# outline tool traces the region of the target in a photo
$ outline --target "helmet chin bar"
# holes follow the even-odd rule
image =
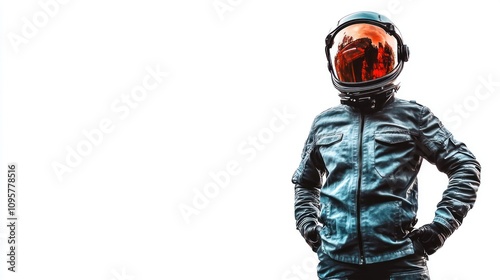
[[[351,94],[353,93],[340,93],[339,96],[341,100],[341,104],[347,105],[352,107],[357,108],[364,112],[374,112],[379,110],[385,106],[394,96],[395,92],[399,89],[399,85],[390,84],[390,85],[367,92],[359,93]]]

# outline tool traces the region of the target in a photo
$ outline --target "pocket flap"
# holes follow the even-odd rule
[[[381,142],[391,144],[395,144],[412,141],[412,139],[411,135],[404,133],[380,133],[375,135],[375,140]]]
[[[316,142],[316,145],[330,145],[334,143],[338,142],[342,139],[343,135],[342,133],[334,133],[336,134],[332,134],[322,135],[318,136],[318,138]]]

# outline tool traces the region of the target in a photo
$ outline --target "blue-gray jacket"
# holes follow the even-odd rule
[[[295,214],[298,228],[311,221],[318,221],[324,225],[320,232],[322,242],[321,249],[333,259],[347,263],[368,264],[399,258],[414,253],[412,241],[406,236],[413,228],[417,220],[417,177],[423,158],[449,177],[449,183],[436,209],[434,221],[454,231],[460,226],[468,211],[473,207],[480,182],[480,165],[466,145],[456,140],[428,108],[417,103],[396,98],[377,113],[364,114],[347,105],[340,105],[322,112],[315,119],[304,147],[300,164],[291,181],[296,185]]]

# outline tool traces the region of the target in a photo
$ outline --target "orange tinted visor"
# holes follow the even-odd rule
[[[338,32],[333,39],[333,44],[330,50],[331,59],[335,76],[342,82],[364,82],[374,80],[383,77],[391,72],[396,67],[398,62],[397,51],[398,48],[397,39],[386,32],[383,28],[373,25],[365,23],[360,23],[347,26]]]

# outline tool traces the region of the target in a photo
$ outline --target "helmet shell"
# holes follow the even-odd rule
[[[325,40],[325,50],[328,62],[328,67],[335,88],[340,91],[341,98],[352,98],[353,96],[368,97],[376,95],[389,89],[397,89],[395,82],[403,68],[404,62],[408,61],[409,55],[409,48],[404,44],[400,32],[391,20],[385,16],[372,11],[360,11],[346,16],[339,20],[337,27],[330,32]]]

